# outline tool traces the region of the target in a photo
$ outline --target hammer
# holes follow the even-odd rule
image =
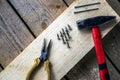
[[[95,16],[97,17],[88,18],[83,20],[79,20],[77,21],[77,25],[79,29],[87,28],[91,28],[92,30],[92,35],[94,42],[96,52],[97,60],[99,68],[99,72],[100,78],[102,80],[110,80],[110,77],[109,76],[107,67],[104,53],[102,42],[100,31],[98,25],[102,24],[115,18],[115,16]]]

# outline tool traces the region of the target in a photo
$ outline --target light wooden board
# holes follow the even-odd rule
[[[94,47],[91,36],[91,32],[87,30],[79,31],[77,27],[76,26],[76,20],[84,19],[90,17],[101,15],[114,15],[117,17],[116,21],[118,22],[120,20],[118,16],[107,3],[105,0],[98,0],[100,1],[101,1],[101,5],[93,6],[94,7],[98,7],[101,9],[98,11],[94,12],[83,13],[76,15],[73,14],[74,10],[74,5],[81,4],[90,3],[94,1],[96,2],[97,0],[87,0],[85,1],[81,0],[77,0],[79,1],[75,1],[68,9],[64,11],[64,13],[55,20],[42,34],[38,36],[38,38],[31,43],[13,62],[0,74],[0,79],[2,80],[6,80],[10,79],[15,80],[19,80],[23,79],[24,80],[26,73],[29,68],[33,63],[35,58],[39,56],[40,56],[40,50],[42,46],[43,40],[44,38],[51,39],[53,43],[52,46],[49,59],[51,63],[51,66],[52,80],[58,80],[62,78],[76,63],[80,60]],[[68,24],[70,24],[73,30],[71,33],[72,39],[70,42],[70,44],[72,48],[70,49],[69,49],[65,46],[61,42],[57,40],[56,35],[61,29],[62,28]],[[40,67],[37,72],[35,72],[33,76],[30,77],[35,80],[45,80],[46,76],[45,72],[43,67]],[[102,25],[103,26],[106,28],[102,29],[102,36],[105,36],[113,27],[116,24],[113,20],[112,22]],[[105,5],[106,5],[106,7],[102,7]]]
[[[35,35],[38,36],[43,30],[47,28],[49,24],[53,22],[54,19],[55,21],[56,17],[57,17],[67,8],[65,4],[64,4],[62,0],[8,0],[15,8],[26,23]],[[72,3],[73,0],[67,0],[65,1],[69,4]]]
[[[12,9],[8,3],[7,4],[6,0],[0,0],[0,64],[4,67],[5,67],[20,53],[24,50],[24,48],[28,46],[28,44],[32,42],[32,40],[34,40],[33,36],[30,33],[27,29],[26,27],[19,18],[16,14]]]

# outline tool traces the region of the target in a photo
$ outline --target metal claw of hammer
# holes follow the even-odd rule
[[[99,72],[101,80],[110,80],[107,67],[104,53],[102,42],[100,31],[98,25],[102,24],[106,22],[116,18],[115,16],[95,16],[97,17],[88,18],[84,20],[80,21],[81,20],[77,21],[77,24],[79,29],[87,28],[91,28],[92,30],[92,34],[94,42],[96,53],[96,55],[99,67]]]

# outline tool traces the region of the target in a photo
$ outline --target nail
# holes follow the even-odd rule
[[[60,30],[60,35],[62,39],[63,43],[63,44],[67,44],[66,43],[63,36],[62,32]]]
[[[59,36],[59,34],[57,34],[57,39],[60,40],[61,40]]]
[[[68,27],[71,32],[72,29],[68,23]]]
[[[84,7],[94,5],[100,4],[100,2],[95,2],[93,3],[87,4],[76,6],[74,7],[77,8]]]
[[[71,48],[68,41],[67,42],[67,47],[70,48]]]
[[[62,27],[62,31],[64,36],[66,40],[67,42],[68,40],[68,39],[65,32],[63,28]]]
[[[70,40],[72,38],[69,33],[67,29],[66,31],[67,35]]]
[[[68,38],[71,39],[73,37],[71,37],[67,28],[68,27],[65,27]]]
[[[86,12],[92,11],[99,10],[99,8],[92,8],[94,9],[90,9],[78,11],[74,12],[74,14],[76,14]]]

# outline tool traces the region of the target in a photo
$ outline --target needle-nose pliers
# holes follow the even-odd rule
[[[47,72],[47,80],[50,80],[50,73],[49,64],[49,60],[47,58],[48,54],[50,50],[51,43],[51,39],[49,42],[47,47],[46,49],[46,45],[45,38],[44,40],[41,52],[41,56],[37,58],[34,60],[34,64],[30,67],[27,73],[26,78],[25,80],[29,80],[29,78],[33,70],[42,62],[44,62],[44,67]]]

